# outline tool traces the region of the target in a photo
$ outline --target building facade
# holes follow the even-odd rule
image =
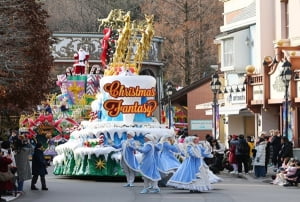
[[[216,37],[222,48],[221,55],[222,59],[221,64],[221,70],[224,74],[225,81],[224,86],[228,92],[228,86],[231,86],[235,80],[237,88],[245,87],[243,97],[243,106],[240,107],[239,118],[244,105],[251,120],[243,123],[251,123],[252,134],[248,133],[247,124],[243,126],[245,134],[253,135],[257,137],[261,131],[265,131],[269,134],[270,130],[275,129],[280,130],[281,134],[289,138],[294,144],[296,156],[300,145],[299,134],[299,101],[300,91],[299,86],[300,58],[300,29],[296,22],[299,17],[300,1],[296,0],[247,0],[243,1],[233,0],[223,0],[224,4],[224,26],[221,27],[222,34]],[[230,109],[234,103],[228,103],[228,97],[224,94],[224,110]],[[284,80],[287,69],[291,70],[291,80],[285,84]],[[229,122],[227,132],[230,133],[232,126],[240,125],[240,122]]]
[[[183,88],[178,91],[172,95],[172,106],[186,106],[188,110],[186,111],[187,119],[187,127],[189,135],[196,135],[203,139],[204,139],[206,134],[212,134],[212,113],[207,114],[206,110],[211,110],[212,106],[213,93],[212,93],[210,85],[211,79],[211,75],[207,75],[207,76],[200,79],[189,86]]]
[[[225,137],[222,139],[227,139],[228,135],[237,134],[242,134],[253,137],[258,134],[258,129],[256,127],[255,114],[253,113],[247,108],[246,97],[245,67],[251,64],[255,66],[258,60],[257,55],[260,47],[257,42],[258,38],[256,37],[257,31],[257,12],[258,6],[256,0],[246,0],[242,1],[236,0],[224,1],[224,23],[220,28],[221,34],[216,36],[216,43],[220,45],[220,53],[221,61],[220,70],[224,76],[222,91],[223,96],[222,103],[219,107],[219,120],[224,124],[224,128],[220,128],[220,135]]]
[[[296,0],[282,0],[273,2],[273,8],[272,13],[274,17],[269,23],[275,31],[273,41],[267,46],[271,47],[272,51],[269,55],[266,55],[261,66],[263,71],[261,73],[247,74],[248,85],[247,100],[249,108],[254,112],[262,114],[259,120],[261,123],[262,127],[270,125],[269,122],[276,125],[278,129],[280,129],[282,135],[288,137],[294,144],[295,148],[299,148],[300,143],[299,136],[299,98],[300,94],[299,83],[300,59],[300,50],[299,46],[300,30],[296,22],[299,17],[300,2]],[[286,86],[283,77],[285,74],[285,67],[288,63],[288,69],[291,69],[291,79]]]

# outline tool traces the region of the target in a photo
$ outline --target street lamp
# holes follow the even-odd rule
[[[171,82],[169,82],[167,83],[166,94],[168,98],[168,114],[169,126],[169,130],[171,127],[171,97],[173,93],[173,86]]]
[[[211,85],[211,89],[214,95],[213,100],[212,109],[213,107],[213,136],[215,140],[217,137],[217,115],[218,103],[217,96],[220,90],[221,84],[221,82],[219,80],[219,76],[216,72],[212,77]]]
[[[285,85],[285,102],[284,100],[285,108],[285,129],[284,127],[285,131],[284,136],[288,138],[288,105],[288,92],[289,84],[291,80],[292,76],[291,63],[287,60],[282,64],[283,69],[280,75],[281,78]]]

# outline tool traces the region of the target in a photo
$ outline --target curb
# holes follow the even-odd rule
[[[19,198],[22,194],[18,193],[16,196],[2,196],[1,199],[5,199],[7,201],[5,202],[13,201]]]
[[[235,178],[239,178],[244,179],[250,182],[250,181],[253,182],[257,182],[268,183],[272,182],[272,178],[271,177],[273,173],[269,173],[265,176],[267,177],[263,177],[257,178],[255,177],[254,173],[244,174],[246,173],[238,174],[233,174],[227,173],[223,173],[224,175],[229,176]]]

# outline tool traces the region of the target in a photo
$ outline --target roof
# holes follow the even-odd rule
[[[101,39],[104,35],[103,33],[97,32],[54,32],[52,33],[53,37],[101,37]],[[152,39],[152,41],[159,42],[163,42],[164,40],[164,38],[160,36],[154,36]],[[138,35],[137,37],[142,37]]]
[[[235,11],[236,13],[237,14],[233,17],[232,18],[230,22],[228,23],[233,23],[248,19],[252,17],[255,17],[256,15],[256,3],[254,0],[251,4],[246,7],[239,10],[240,11]]]
[[[214,74],[208,74],[208,75],[195,82],[190,85],[183,88],[178,91],[175,92],[171,97],[171,101],[173,105],[176,105],[187,106],[187,94],[191,91],[210,81],[211,81],[211,76]],[[165,99],[167,98],[163,98],[163,100]]]

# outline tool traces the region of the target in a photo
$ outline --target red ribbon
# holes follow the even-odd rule
[[[109,47],[109,40],[111,33],[111,29],[107,28],[106,28],[103,30],[104,36],[102,40],[102,47],[101,62],[103,67],[106,67],[107,52]]]

